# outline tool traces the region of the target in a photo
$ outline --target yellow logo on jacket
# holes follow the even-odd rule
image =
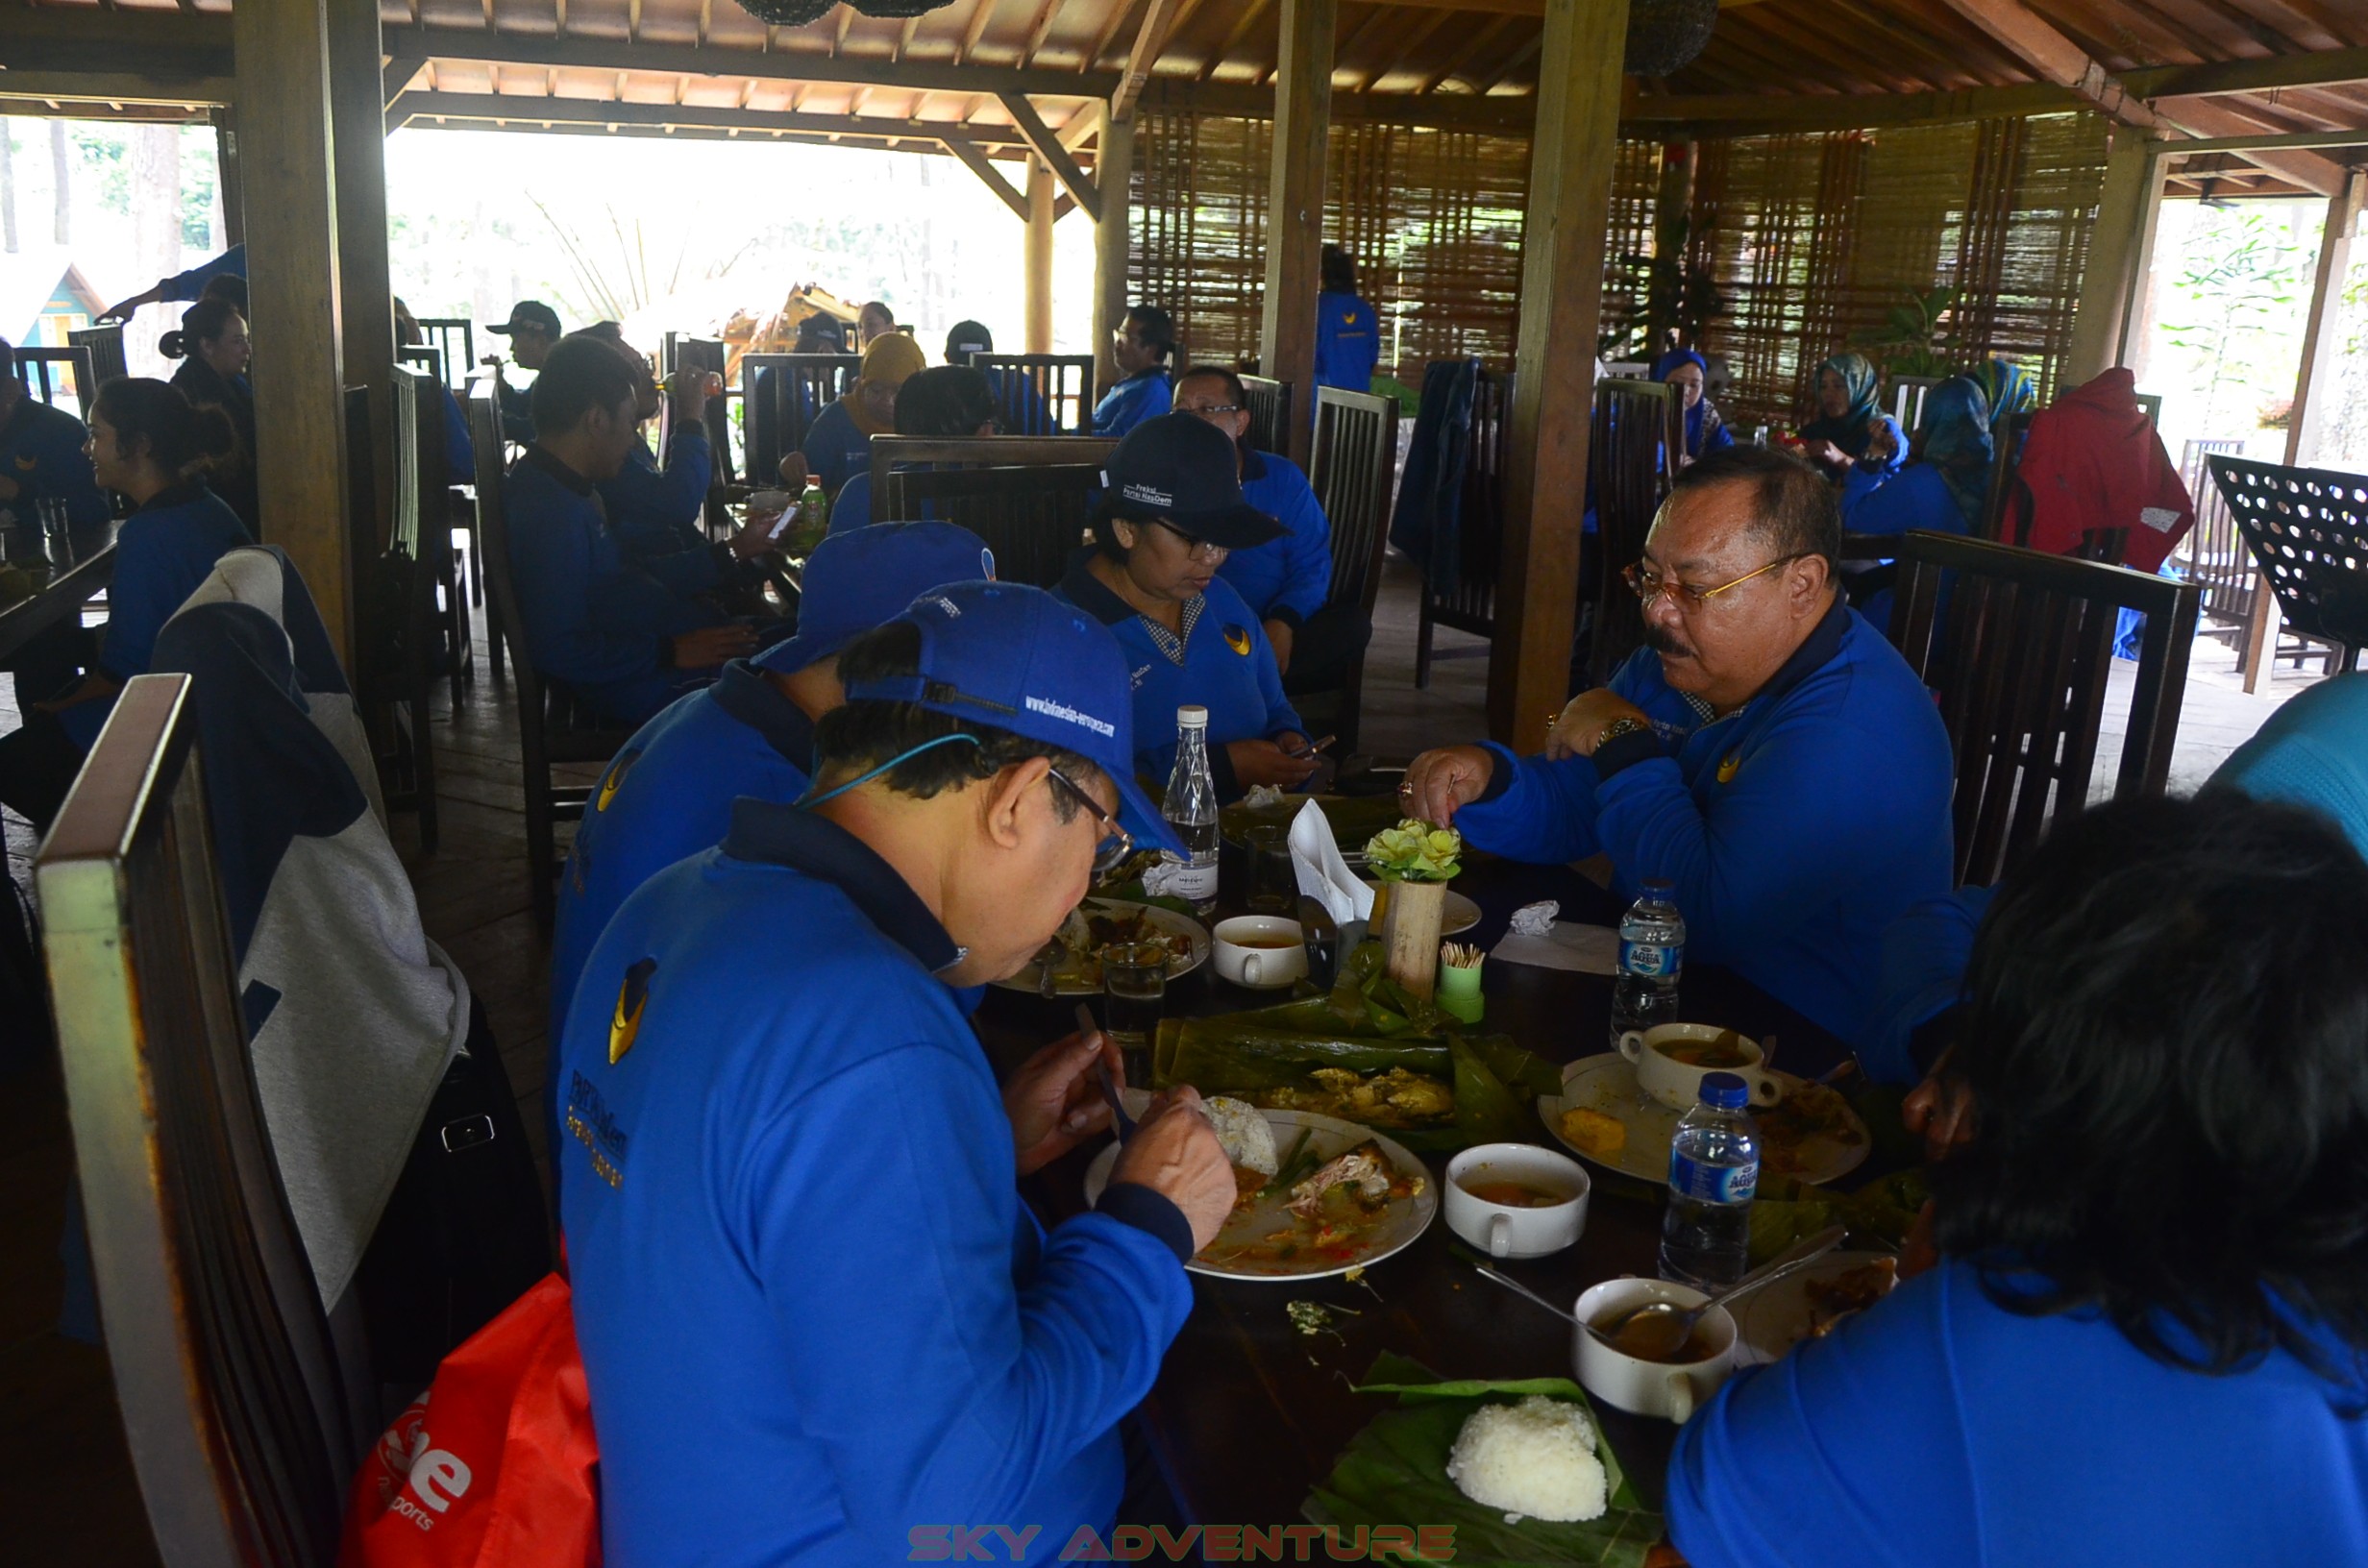
[[[649,997],[650,981],[656,966],[654,959],[644,958],[629,968],[624,978],[612,1017],[609,1033],[609,1062],[613,1066],[630,1050],[637,1038]]]
[[[37,458],[31,454],[19,454],[14,459],[16,467],[21,471],[31,473],[37,465]]]
[[[1229,648],[1238,655],[1246,656],[1250,653],[1253,645],[1249,631],[1241,625],[1227,625],[1223,629],[1223,638]]]
[[[1717,782],[1722,785],[1731,782],[1739,771],[1740,763],[1739,753],[1730,753],[1720,762],[1716,774]]]
[[[603,779],[594,807],[596,813],[604,812],[642,753],[639,747],[626,751],[618,758]]]

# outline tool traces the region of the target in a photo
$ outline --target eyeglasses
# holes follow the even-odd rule
[[[1230,553],[1230,547],[1221,546],[1193,535],[1162,519],[1154,519],[1155,524],[1182,541],[1187,547],[1189,558],[1203,561],[1216,561],[1223,559]]]
[[[1228,414],[1244,410],[1242,404],[1220,404],[1179,407],[1178,411],[1186,412],[1205,419],[1211,416]]]
[[[1106,832],[1097,843],[1093,870],[1097,877],[1106,874],[1126,860],[1134,852],[1134,844],[1130,834],[1086,791],[1056,769],[1049,769],[1048,776],[1092,815]]]
[[[1706,588],[1683,582],[1672,576],[1663,576],[1639,562],[1623,569],[1623,579],[1647,609],[1665,592],[1682,610],[1697,610],[1710,600],[1802,556],[1795,553],[1779,557],[1749,573],[1719,585]]]

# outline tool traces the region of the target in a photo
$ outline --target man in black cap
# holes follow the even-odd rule
[[[1024,372],[1001,367],[979,367],[985,375],[1003,434],[1037,436],[1066,433],[1057,428],[1037,386]],[[949,332],[944,356],[948,365],[973,367],[973,355],[992,353],[995,345],[989,328],[975,320],[958,322]]]
[[[545,359],[563,334],[560,320],[555,310],[543,303],[531,300],[515,303],[506,323],[487,326],[487,332],[510,338],[511,358],[524,370],[539,371]],[[536,437],[527,391],[513,388],[502,380],[497,383],[506,438],[530,445]],[[499,378],[500,357],[490,355],[486,362],[494,367]]]

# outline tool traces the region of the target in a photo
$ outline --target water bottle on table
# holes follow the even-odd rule
[[[1217,908],[1219,885],[1219,834],[1218,804],[1206,748],[1207,709],[1197,703],[1177,708],[1178,749],[1163,801],[1163,815],[1188,848],[1188,859],[1163,852],[1162,863],[1170,869],[1167,889],[1174,896],[1189,900],[1199,915],[1208,916]]]
[[[1678,1021],[1680,977],[1687,929],[1673,900],[1673,883],[1656,878],[1642,881],[1639,897],[1623,917],[1618,929],[1619,943],[1610,1032],[1615,1050],[1622,1034]]]
[[[1750,1209],[1760,1170],[1760,1137],[1747,1109],[1749,1090],[1743,1079],[1733,1073],[1714,1072],[1703,1075],[1699,1103],[1681,1119],[1671,1143],[1668,1203],[1665,1215],[1660,1272],[1662,1277],[1714,1293],[1739,1279],[1747,1269]]]

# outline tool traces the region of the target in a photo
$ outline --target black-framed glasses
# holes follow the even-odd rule
[[[1623,569],[1622,578],[1648,609],[1665,593],[1683,610],[1697,610],[1712,599],[1803,556],[1795,553],[1781,556],[1749,573],[1715,586],[1702,587],[1653,572],[1640,561]]]
[[[1125,861],[1134,852],[1134,844],[1130,833],[1090,794],[1057,769],[1048,769],[1048,779],[1061,788],[1093,816],[1105,832],[1097,842],[1093,870],[1096,876],[1104,875]]]
[[[1221,546],[1194,535],[1164,519],[1152,519],[1155,524],[1184,543],[1190,558],[1205,561],[1221,560],[1230,553],[1230,547]]]
[[[1234,412],[1243,411],[1243,405],[1231,404],[1182,407],[1176,411],[1186,412],[1205,419],[1213,415],[1230,414]]]

